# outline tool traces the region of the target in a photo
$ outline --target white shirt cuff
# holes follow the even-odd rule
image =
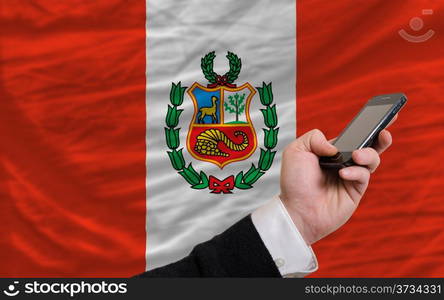
[[[297,228],[294,224],[285,207],[277,195],[270,201],[253,212],[251,217],[254,225],[280,272],[283,277],[303,277],[317,270],[318,264],[316,257],[311,247],[307,245]]]

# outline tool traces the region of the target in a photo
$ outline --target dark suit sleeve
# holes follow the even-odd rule
[[[137,275],[136,277],[281,277],[281,276],[272,258],[252,223],[251,216],[247,216],[222,233],[208,241],[197,245],[188,256],[174,263]]]

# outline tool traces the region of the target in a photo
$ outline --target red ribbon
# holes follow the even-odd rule
[[[233,175],[230,176],[222,180],[217,179],[216,177],[212,176],[209,177],[209,189],[213,191],[210,193],[214,193],[218,194],[223,193],[225,194],[232,193],[231,191],[232,189],[233,191],[235,182],[234,177]]]
[[[216,79],[216,83],[212,83],[207,85],[208,88],[214,88],[218,86],[226,86],[230,88],[236,88],[236,85],[234,84],[228,83],[227,80],[228,79],[226,75],[220,76],[221,75],[217,75]]]

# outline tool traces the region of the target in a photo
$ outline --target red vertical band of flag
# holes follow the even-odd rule
[[[32,1],[1,1],[0,6],[0,197],[0,218],[1,222],[0,247],[0,276],[28,277],[75,276],[101,276],[106,277],[127,276],[143,271],[145,267],[145,218],[146,214],[145,185],[145,0],[130,1],[110,0],[93,1],[81,0],[72,1],[36,0]]]
[[[382,157],[382,164],[371,179],[369,188],[356,213],[343,228],[313,246],[320,262],[320,270],[311,276],[324,277],[356,276],[360,277],[391,276],[442,276],[444,272],[444,198],[443,194],[444,170],[441,162],[444,155],[444,26],[443,20],[444,5],[435,1],[372,0],[368,1],[332,1],[315,0],[298,2],[297,24],[298,50],[297,94],[298,112],[298,135],[314,128],[320,128],[330,139],[338,134],[360,108],[371,97],[383,93],[404,92],[410,100],[391,129],[393,145]],[[436,35],[422,43],[411,43],[401,37],[398,33],[402,28],[412,35],[420,35],[432,29]],[[410,22],[415,16],[423,21],[423,28],[416,27],[417,31],[410,29]],[[432,9],[434,14],[423,14],[423,9]]]

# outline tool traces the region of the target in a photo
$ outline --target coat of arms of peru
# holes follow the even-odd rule
[[[222,76],[214,72],[213,63],[216,56],[214,51],[205,55],[201,60],[201,66],[204,76],[209,82],[206,86],[196,82],[190,87],[182,87],[180,82],[176,84],[172,83],[170,94],[170,103],[167,111],[165,133],[169,159],[173,167],[193,189],[205,189],[217,194],[226,194],[231,193],[236,189],[244,190],[253,188],[255,183],[270,169],[276,153],[275,148],[277,144],[279,130],[276,110],[276,106],[273,102],[272,84],[263,82],[262,87],[253,88],[248,82],[241,85],[234,84],[242,68],[241,60],[235,53],[229,52],[226,56],[229,62],[229,71]],[[216,175],[210,175],[195,169],[192,164],[185,161],[183,155],[183,147],[180,147],[179,133],[181,129],[178,125],[180,116],[183,110],[179,108],[183,103],[185,92],[194,104],[194,113],[189,126],[186,144],[188,152],[196,159],[214,164],[221,169],[229,164],[248,159],[257,149],[258,141],[255,129],[250,117],[250,105],[257,94],[263,107],[261,111],[264,119],[265,128],[263,128],[264,146],[260,148],[260,157],[257,163],[253,163],[249,169],[240,171],[223,179],[219,179]]]

